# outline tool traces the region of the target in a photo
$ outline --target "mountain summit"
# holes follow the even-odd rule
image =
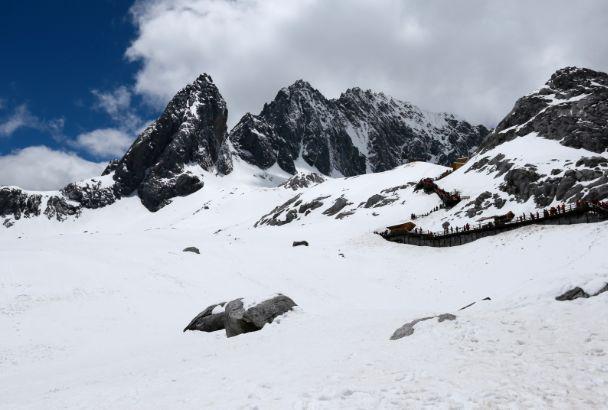
[[[448,114],[432,113],[380,93],[353,88],[348,90],[337,99],[327,99],[307,82],[299,80],[289,87],[281,89],[273,101],[264,105],[260,115],[245,115],[228,136],[238,157],[261,168],[267,168],[276,163],[285,171],[294,174],[298,163],[304,164],[317,168],[321,174],[339,176],[352,176],[372,172],[385,171],[411,161],[427,161],[447,165],[457,157],[470,155],[489,131],[483,126],[473,126]]]
[[[216,169],[222,172],[229,172],[231,168],[224,143],[227,137],[226,123],[228,114],[225,102],[209,75],[203,74],[192,83],[177,93],[169,103],[162,115],[142,132],[122,159],[115,164],[114,180],[116,181],[116,193],[121,196],[127,195],[136,190],[144,205],[152,211],[159,209],[172,197],[187,195],[203,187],[203,181],[187,168],[192,165],[198,165],[207,172]]]
[[[568,67],[557,71],[541,89],[519,99],[514,107],[490,134],[485,127],[472,125],[449,114],[424,111],[413,105],[373,91],[351,88],[335,99],[328,99],[303,79],[279,91],[273,101],[266,104],[258,115],[246,114],[228,133],[226,103],[209,75],[203,74],[176,94],[158,119],[144,130],[122,158],[111,162],[100,177],[69,184],[58,192],[30,192],[14,187],[0,188],[0,215],[8,227],[17,219],[42,215],[60,220],[79,215],[82,210],[104,207],[123,197],[136,194],[147,209],[154,212],[171,202],[172,198],[189,195],[201,189],[212,174],[228,175],[238,166],[258,167],[263,176],[279,169],[294,175],[299,170],[313,170],[329,176],[349,176],[386,171],[414,160],[446,165],[458,157],[477,153],[468,164],[444,182],[476,199],[461,209],[470,216],[489,208],[489,194],[498,209],[511,200],[527,202],[532,197],[537,206],[547,206],[554,201],[601,200],[608,197],[608,179],[605,153],[608,148],[608,74],[582,68]],[[493,188],[480,194],[470,181],[475,174]]]

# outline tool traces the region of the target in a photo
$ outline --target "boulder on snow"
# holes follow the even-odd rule
[[[437,318],[439,323],[447,320],[451,321],[456,319],[455,315],[449,313],[445,313],[437,316],[430,316],[417,319],[414,320],[405,324],[396,330],[390,338],[390,340],[397,340],[402,338],[413,334],[415,325],[420,322],[425,321],[432,319]]]
[[[196,330],[206,332],[213,332],[219,330],[224,329],[224,308],[227,302],[221,302],[221,303],[208,306],[207,308],[200,313],[185,327],[183,331],[190,330]]]
[[[200,313],[184,328],[184,332],[187,330],[195,330],[207,332],[213,332],[218,330],[225,329],[227,337],[232,337],[244,333],[256,331],[262,329],[266,323],[272,323],[275,318],[293,309],[296,304],[293,300],[286,296],[280,294],[276,296],[251,306],[245,306],[242,298],[236,299],[228,303],[224,302],[212,305],[208,307]]]
[[[590,295],[586,293],[583,289],[579,287],[574,288],[567,291],[561,295],[554,298],[558,301],[570,301],[579,298],[588,298],[591,296]]]
[[[265,324],[272,323],[275,318],[293,309],[296,304],[293,300],[286,296],[282,295],[278,295],[274,297],[261,302],[253,306],[249,307],[244,306],[242,299],[233,300],[226,305],[224,320],[225,320],[226,337],[232,337],[241,334],[259,330],[263,328]]]
[[[191,246],[193,247],[187,247],[183,249],[183,252],[190,252],[198,254],[200,254],[199,248]]]
[[[588,298],[593,297],[605,292],[608,292],[608,284],[606,284],[598,291],[592,294],[587,293],[581,287],[576,287],[567,291],[560,295],[555,298],[558,301],[570,301],[579,298]]]
[[[302,246],[309,246],[309,243],[307,241],[303,240],[304,241],[294,241],[292,245],[293,247]]]

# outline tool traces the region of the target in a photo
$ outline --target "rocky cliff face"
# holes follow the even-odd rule
[[[230,139],[238,157],[261,168],[267,168],[276,163],[284,170],[292,174],[296,172],[295,162],[302,161],[317,168],[322,174],[350,176],[371,172],[385,171],[407,162],[417,160],[434,162],[447,165],[457,157],[469,155],[481,142],[488,132],[484,126],[473,126],[450,115],[426,112],[410,104],[394,99],[383,94],[354,88],[348,90],[337,99],[327,99],[309,84],[301,80],[288,87],[280,90],[275,99],[264,107],[259,115],[246,114],[230,133]]]
[[[153,123],[139,136],[125,155],[115,166],[114,180],[116,181],[116,191],[119,196],[128,195],[136,190],[144,205],[152,212],[167,204],[172,197],[188,195],[202,188],[204,183],[201,178],[187,169],[191,165],[198,165],[203,169],[209,171],[218,167],[225,172],[230,170],[229,157],[223,152],[227,134],[226,123],[228,114],[225,101],[208,75],[203,74],[193,83],[184,88],[172,99],[159,119]]]
[[[148,210],[155,211],[170,202],[171,198],[190,194],[202,188],[204,184],[193,168],[197,165],[208,171],[215,170],[221,173],[229,173],[233,167],[226,143],[227,133],[227,105],[209,75],[203,74],[192,83],[177,93],[157,120],[145,129],[122,158],[110,162],[101,177],[70,184],[59,191],[46,194],[31,193],[17,188],[3,188],[0,192],[0,214],[9,224],[16,219],[44,214],[49,218],[63,220],[69,216],[78,216],[83,208],[95,209],[109,205],[122,197],[136,193]]]
[[[559,141],[562,145],[574,148],[583,148],[596,153],[602,153],[608,149],[608,74],[583,68],[567,67],[554,73],[543,88],[518,100],[512,110],[488,137],[482,147],[483,152],[504,142],[535,132],[542,137]]]
[[[522,203],[532,199],[537,207],[546,207],[555,202],[573,202],[577,200],[605,200],[608,196],[608,74],[574,67],[568,67],[557,71],[541,89],[518,100],[513,108],[483,143],[479,154],[465,172],[476,172],[495,176],[500,183],[500,190],[507,195],[499,201],[513,199]],[[473,214],[481,210],[480,203],[488,202],[481,198],[472,202],[469,213]]]

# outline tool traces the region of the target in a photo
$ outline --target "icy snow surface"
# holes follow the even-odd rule
[[[384,173],[327,181],[302,192],[308,198],[331,194],[331,201],[302,219],[280,227],[252,227],[262,215],[294,196],[294,191],[275,187],[286,178],[273,170],[254,175],[240,163],[230,176],[205,175],[205,188],[152,214],[145,210],[135,196],[96,211],[85,210],[80,218],[59,223],[42,218],[23,219],[9,229],[0,229],[0,408],[217,409],[246,408],[280,409],[371,408],[395,409],[428,407],[451,408],[603,408],[608,398],[608,295],[557,303],[554,297],[575,286],[593,290],[608,280],[608,224],[528,227],[453,248],[425,248],[389,243],[373,233],[374,229],[406,220],[410,212],[422,212],[438,204],[437,196],[414,193],[411,187],[400,190],[400,200],[383,208],[359,209],[353,216],[338,220],[320,213],[343,193],[355,206],[380,190],[439,175],[445,168],[416,162]],[[293,298],[300,307],[260,331],[228,339],[221,333],[182,332],[183,326],[208,305],[241,297],[257,300],[278,292]],[[456,321],[418,323],[414,335],[395,341],[388,340],[396,328],[415,319],[448,312],[458,315]],[[201,255],[184,254],[181,250],[188,245],[200,248]],[[308,240],[310,247],[291,247],[293,240]],[[459,172],[444,180],[456,184],[465,175]],[[473,302],[478,303],[462,311],[457,309]]]

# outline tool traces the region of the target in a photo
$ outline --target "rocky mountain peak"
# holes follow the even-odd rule
[[[595,86],[601,86],[608,87],[608,74],[585,68],[571,67],[565,67],[555,72],[546,84],[551,89],[559,91],[571,91],[574,89],[586,89]]]
[[[543,88],[519,99],[511,111],[498,125],[484,143],[482,149],[488,150],[512,139],[533,133],[541,137],[557,140],[563,145],[575,148],[583,148],[600,154],[608,148],[608,74],[583,68],[567,67],[556,71]]]
[[[201,178],[185,168],[189,165],[198,165],[205,170],[211,170],[216,167],[223,169],[229,168],[229,159],[223,151],[227,133],[227,113],[226,103],[209,75],[203,73],[191,84],[180,90],[167,106],[162,115],[142,132],[122,159],[119,160],[115,168],[114,178],[118,195],[129,195],[136,190],[146,208],[154,211],[166,204],[172,197],[187,195],[201,188],[203,184]]]
[[[447,165],[456,157],[470,154],[479,144],[488,131],[483,127],[475,127],[450,115],[430,113],[385,95],[356,87],[347,90],[337,99],[328,99],[305,81],[299,80],[290,86],[282,89],[273,101],[266,104],[259,115],[252,117],[246,115],[230,133],[230,139],[236,150],[236,154],[246,161],[262,168],[267,168],[276,163],[284,170],[292,174],[296,172],[295,162],[302,160],[326,175],[339,175],[350,176],[387,170],[412,160],[429,161]]]
[[[281,89],[275,98],[270,104],[266,104],[265,108],[268,106],[278,108],[285,105],[310,106],[315,104],[315,102],[320,101],[324,103],[326,99],[319,91],[306,81],[300,79],[289,86]]]

